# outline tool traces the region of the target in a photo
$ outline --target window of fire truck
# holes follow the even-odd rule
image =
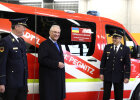
[[[94,52],[95,43],[96,31],[96,24],[91,22],[79,21],[80,20],[67,19],[51,17],[41,16],[37,16],[37,33],[43,37],[47,38],[48,36],[49,38],[49,31],[50,27],[54,24],[56,24],[60,25],[61,29],[61,33],[60,37],[58,41],[59,42],[61,43],[61,48],[62,46],[63,51],[67,51],[71,53],[72,55],[81,56],[91,56]],[[86,33],[88,34],[85,34]]]
[[[137,51],[135,43],[133,41],[127,33],[127,32],[124,31],[125,35],[125,41],[126,47],[127,45],[130,49],[131,54],[131,58],[137,58],[137,53],[136,49]]]

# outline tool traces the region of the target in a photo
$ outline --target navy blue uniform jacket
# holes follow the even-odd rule
[[[1,40],[0,43],[0,85],[4,85],[9,88],[19,88],[25,86],[27,86],[27,82],[28,72],[27,63],[26,48],[24,40],[22,38],[21,46],[14,37],[11,34]]]
[[[106,45],[104,51],[104,52],[102,56],[100,68],[100,74],[104,75],[104,81],[119,82],[121,82],[125,79],[123,78],[128,78],[129,80],[130,76],[130,64],[131,66],[130,57],[130,49],[127,47],[121,44],[119,49],[115,55],[114,51],[114,47],[113,44],[108,44],[110,45]]]
[[[60,69],[58,66],[58,62],[63,62],[64,64],[64,59],[62,50],[60,45],[58,44],[60,49],[60,53],[54,43],[49,39],[47,39],[47,40],[41,43],[39,49],[38,55],[39,65],[39,82],[40,96],[40,100],[61,100],[65,98],[65,68]]]

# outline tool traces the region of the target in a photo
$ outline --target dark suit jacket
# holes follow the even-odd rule
[[[113,44],[108,44],[110,45],[106,45],[104,51],[103,55],[102,56],[100,68],[100,74],[103,74],[104,76],[104,81],[120,82],[124,80],[124,78],[128,78],[129,80],[130,76],[130,64],[131,66],[130,62],[131,64],[130,59],[130,49],[127,47],[121,44],[120,48],[119,49],[115,55],[114,51],[114,47]]]
[[[15,38],[10,34],[11,35],[9,35],[1,40],[0,43],[0,50],[1,48],[0,55],[0,84],[2,85],[6,85],[6,87],[13,88],[17,88],[25,86],[27,86],[27,82],[28,72],[27,63],[26,48],[24,40],[22,38],[22,42],[21,45],[17,42]]]
[[[63,62],[64,64],[64,59],[62,50],[60,45],[59,44],[60,52],[58,50],[54,43],[49,39],[47,39],[47,40],[41,43],[39,49],[38,55],[39,67],[39,82],[40,96],[40,100],[63,100],[61,99],[65,98],[65,70],[63,67],[62,69],[58,68],[58,62]]]

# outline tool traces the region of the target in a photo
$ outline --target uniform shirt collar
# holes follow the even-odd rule
[[[118,51],[121,45],[121,42],[118,46],[117,44],[117,51]],[[114,51],[115,49],[115,44],[114,46]]]
[[[11,34],[19,43],[18,39],[19,37],[15,35],[15,34],[11,32]]]

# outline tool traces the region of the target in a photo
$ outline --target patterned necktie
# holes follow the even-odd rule
[[[55,43],[54,43],[60,53],[60,49],[56,41]]]

